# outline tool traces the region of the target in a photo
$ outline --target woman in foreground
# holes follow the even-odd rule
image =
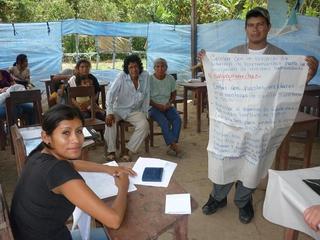
[[[78,160],[81,154],[81,150],[84,139],[82,131],[83,125],[83,119],[80,111],[76,108],[65,105],[56,105],[45,113],[41,132],[42,142],[35,150],[30,153],[16,187],[12,202],[10,216],[14,237],[18,240],[57,239],[61,240],[68,239],[72,239],[70,232],[65,225],[65,223],[73,211],[76,206],[83,210],[103,224],[111,228],[119,228],[125,214],[127,201],[127,194],[129,181],[128,174],[135,175],[134,171],[128,168],[102,165],[91,162]],[[92,192],[77,171],[98,172],[103,172],[115,176],[115,183],[118,188],[118,194],[110,208]]]

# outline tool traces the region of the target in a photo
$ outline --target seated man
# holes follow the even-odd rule
[[[125,152],[121,159],[124,161],[130,161],[129,151],[135,153],[148,134],[149,130],[149,125],[147,119],[147,115],[149,104],[149,90],[148,73],[143,70],[141,59],[136,55],[129,55],[124,59],[123,70],[117,77],[108,91],[106,98],[107,111],[105,132],[104,136],[107,146],[107,153],[108,151],[107,160],[115,160],[116,142],[116,136],[117,132],[116,127],[116,122],[122,119],[130,123],[135,127],[134,132],[126,146]]]
[[[178,146],[178,142],[180,133],[181,125],[181,121],[178,111],[171,105],[174,103],[176,96],[176,83],[174,78],[170,75],[166,74],[167,68],[167,64],[166,60],[162,58],[159,58],[154,61],[154,74],[149,76],[150,86],[150,102],[151,108],[149,111],[150,116],[158,123],[161,128],[165,142],[169,146],[168,153],[169,155],[172,151],[175,156],[181,156],[181,152]]]

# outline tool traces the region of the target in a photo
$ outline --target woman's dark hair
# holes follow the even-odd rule
[[[15,65],[20,64],[26,61],[27,61],[27,55],[23,54],[19,54],[18,56],[17,54],[16,61],[13,65],[13,66],[17,66]]]
[[[139,74],[141,74],[143,70],[143,65],[141,60],[139,56],[135,54],[133,54],[128,56],[124,59],[123,70],[126,74],[129,74],[128,67],[129,64],[132,63],[137,63],[139,68]]]
[[[79,119],[82,123],[83,126],[84,124],[84,119],[79,109],[76,107],[71,106],[63,104],[57,104],[50,108],[43,116],[42,129],[48,135],[52,135],[53,132],[57,127],[61,121],[68,120]],[[42,150],[44,147],[51,148],[51,147],[43,142],[37,146],[30,154],[30,156],[34,153]]]
[[[82,59],[78,60],[75,67],[76,71],[78,70],[81,64],[88,64],[89,68],[91,68],[91,62],[89,60],[85,59]]]

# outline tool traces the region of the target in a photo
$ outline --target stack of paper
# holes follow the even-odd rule
[[[165,213],[168,214],[191,214],[191,209],[190,194],[188,193],[184,194],[167,194],[166,197]]]

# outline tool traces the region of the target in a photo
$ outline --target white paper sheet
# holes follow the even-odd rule
[[[311,229],[305,222],[303,217],[303,213],[305,209],[313,205],[318,205],[320,202],[320,196],[316,193],[307,185],[301,180],[306,179],[320,179],[320,167],[287,171],[281,171],[269,170],[269,176],[265,199],[263,209],[263,216],[271,222],[306,233],[316,239],[320,239],[320,235]]]
[[[171,162],[154,158],[142,158],[140,157],[136,162],[133,168],[133,169],[137,174],[138,175],[134,177],[130,177],[130,183],[132,180],[133,184],[135,184],[148,186],[163,187],[168,187],[170,180],[177,165],[176,163]],[[163,172],[162,181],[160,182],[148,182],[142,181],[142,177],[144,170],[147,167],[160,167],[164,168]]]
[[[73,213],[73,225],[71,231],[73,231],[76,229],[77,225],[82,239],[83,240],[88,240],[90,239],[91,223],[91,216],[89,215],[85,212],[80,209],[81,208],[76,207]]]
[[[208,164],[209,178],[219,185],[241,180],[246,187],[255,188],[272,164],[276,151],[283,139],[294,122],[304,90],[307,75],[308,67],[304,56],[282,55],[261,55],[217,53],[207,52],[203,62],[208,92],[210,125],[208,149]]]
[[[41,138],[41,133],[42,129],[41,126],[36,126],[38,127],[33,127],[21,128],[19,129],[20,133],[24,140],[34,139],[37,138]]]
[[[114,196],[116,196],[118,192],[118,188],[116,186],[114,181],[114,177],[109,175],[109,174],[104,173],[90,172],[79,172],[80,174],[84,179],[86,183],[90,188],[90,189],[94,191],[97,196],[102,199]],[[138,189],[133,185],[133,181],[130,181],[129,186],[128,192],[132,192]],[[114,166],[118,166],[118,164],[114,161],[108,163],[105,165]]]
[[[83,134],[85,138],[92,138],[93,136],[92,135],[86,127],[83,127]]]
[[[191,203],[190,194],[188,193],[184,194],[167,194],[166,197],[165,213],[168,214],[191,214]]]

